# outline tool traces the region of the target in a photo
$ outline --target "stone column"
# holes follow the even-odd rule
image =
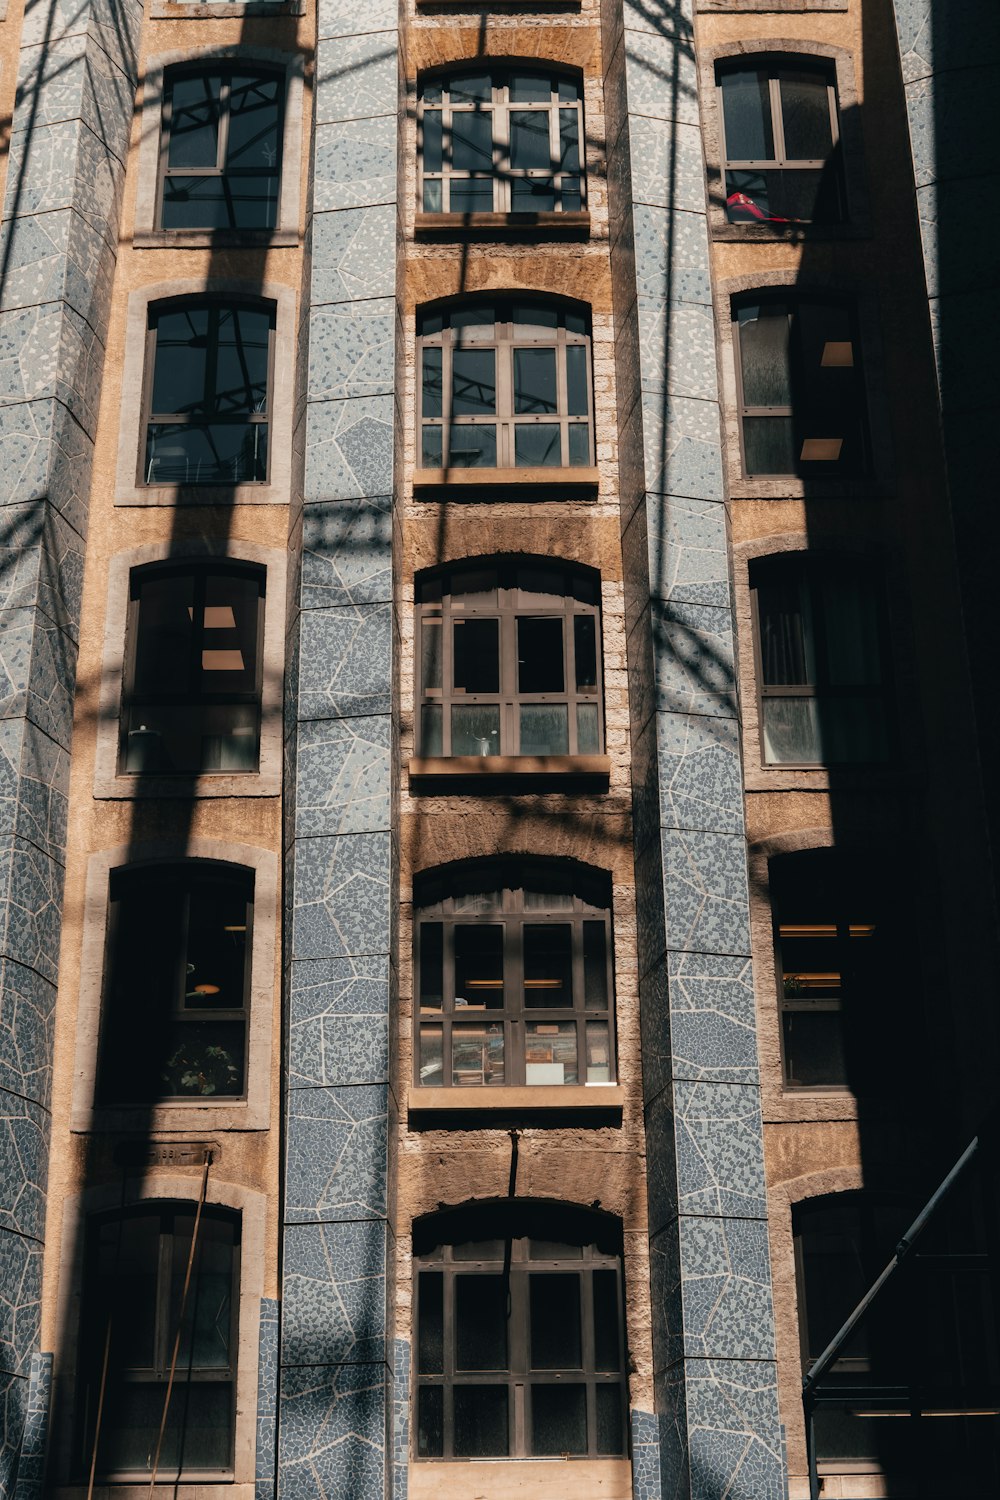
[[[398,29],[396,0],[320,0],[308,248],[311,262],[303,316],[298,445],[304,458],[303,505],[293,524],[293,599],[289,638],[286,852],[287,1129],[277,1495],[339,1500],[389,1494],[388,1432],[393,1398],[393,1363],[387,1327],[387,1268],[394,1263],[387,1200],[390,1094],[389,1033],[394,887],[396,869],[393,712],[397,636],[392,607],[392,500],[396,442]]]
[[[24,17],[0,239],[0,874],[0,1388],[0,1497],[13,1493],[26,1413],[31,1423],[31,1483],[41,1483],[37,1434],[44,1431],[48,1386],[37,1358],[29,1400],[33,1356],[37,1354],[49,1136],[52,1028],[60,937],[69,764],[80,604],[92,454],[119,226],[119,212],[137,80],[136,53],[143,6],[137,0],[30,0]]]
[[[625,577],[631,705],[640,987],[648,1164],[654,1362],[662,1495],[680,1500],[779,1500],[785,1491],[778,1406],[752,977],[742,779],[710,262],[691,0],[604,0],[603,14]]]

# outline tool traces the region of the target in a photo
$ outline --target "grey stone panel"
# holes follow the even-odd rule
[[[692,830],[664,830],[662,838],[665,897],[666,946],[672,950],[742,956],[751,955],[744,839],[739,835],[718,834]]]
[[[93,442],[62,402],[50,399],[0,406],[0,467],[5,477],[3,500],[7,505],[26,504],[46,497],[82,537],[86,534],[88,488]]]
[[[315,214],[312,221],[312,308],[329,303],[393,296],[395,287],[396,206],[387,204]]]
[[[724,506],[716,501],[666,496],[650,497],[644,511],[645,519],[649,588],[653,597],[675,604],[706,606],[729,610],[731,601],[728,565],[727,525]]]
[[[693,0],[622,0],[622,14],[624,26],[627,32],[644,32],[675,41],[682,49],[689,48],[693,30]]]
[[[659,839],[651,841],[643,850],[637,852],[635,861],[637,941],[640,981],[664,961],[666,942],[664,926],[664,880],[661,845]]]
[[[0,956],[33,969],[43,978],[54,984],[57,980],[63,869],[36,847],[20,838],[0,835]]]
[[[9,404],[55,396],[88,431],[94,431],[103,365],[104,348],[89,324],[64,302],[58,301],[0,312],[0,401]]]
[[[128,143],[134,105],[134,88],[130,79],[105,51],[100,36],[82,32],[34,46],[22,45],[19,64],[18,91],[22,113],[17,123],[30,114],[30,126],[24,121],[24,128],[36,129],[78,119],[88,124],[108,145],[125,167],[123,147]]]
[[[112,253],[115,247],[123,172],[120,159],[82,120],[70,120],[39,128],[28,135],[22,130],[14,130],[10,140],[7,188],[8,199],[7,214],[34,214],[75,207],[87,224],[103,237]],[[87,194],[80,196],[78,185],[86,182]]]
[[[659,1424],[654,1414],[632,1409],[631,1414],[632,1483],[633,1500],[661,1500]]]
[[[1000,376],[988,342],[976,335],[981,326],[983,293],[981,288],[963,293],[945,293],[930,302],[931,325],[939,369],[939,386],[942,410],[949,419],[954,411],[977,410],[985,414],[995,413],[1000,402]]]
[[[646,970],[639,983],[643,1094],[648,1106],[670,1085],[673,1073],[672,1019],[670,1009],[672,994],[668,989],[668,975],[666,963],[661,960]],[[667,1134],[658,1133],[654,1145],[649,1139],[651,1126],[648,1117],[646,1124],[648,1152],[667,1150],[673,1162],[672,1117],[665,1120],[662,1115],[656,1118],[659,1125],[666,1124]]]
[[[0,719],[0,834],[20,837],[35,845],[45,854],[61,864],[65,862],[69,760],[67,752],[27,718]]]
[[[387,100],[394,99],[397,85],[397,34],[394,28],[380,33],[371,28],[365,34],[320,41],[317,48],[316,121],[320,124],[372,118],[386,113]]]
[[[1000,65],[994,58],[975,67],[937,73],[908,86],[906,93],[915,181],[918,187],[937,181],[959,178],[967,180],[996,172],[996,154],[990,132],[982,129],[983,100],[996,99],[1000,86]]]
[[[77,640],[85,545],[78,533],[49,505],[38,500],[26,505],[10,505],[0,509],[0,610],[37,606],[57,625]]]
[[[659,713],[657,717],[660,807],[661,824],[666,827],[739,834],[743,833],[742,794],[739,731],[736,720],[712,716],[670,713]]]
[[[688,1500],[692,1493],[688,1443],[683,1368],[682,1364],[654,1375],[654,1403],[657,1411],[660,1440],[662,1500]],[[711,1491],[706,1491],[706,1500],[711,1496]]]
[[[765,1218],[767,1210],[763,1162],[761,1110],[758,1090],[754,1087],[675,1080],[673,1090],[678,1193],[677,1208],[682,1215],[717,1215],[728,1219]]]
[[[293,1087],[358,1083],[384,1083],[388,1081],[388,955],[371,955],[351,958],[293,962],[290,973],[289,1052],[289,1078]]]
[[[346,1087],[298,1088],[289,1091],[285,1199],[286,1223],[367,1219],[386,1215],[387,1093],[386,1085],[355,1085]]]
[[[0,718],[28,717],[47,735],[68,749],[71,734],[72,708],[77,652],[76,644],[37,609],[0,609]]]
[[[68,208],[39,215],[32,214],[7,221],[0,230],[0,255],[6,258],[4,305],[7,310],[38,305],[62,299],[92,328],[105,328],[112,290],[114,259],[103,236],[74,209]]]
[[[32,1355],[20,1457],[14,1494],[15,1500],[40,1500],[44,1492],[46,1445],[51,1400],[53,1356],[49,1353],[36,1353]]]
[[[270,1500],[274,1493],[277,1441],[279,1364],[279,1304],[276,1299],[262,1298],[260,1302],[260,1316],[258,1350],[258,1377],[256,1425],[255,1484],[255,1500]]]
[[[705,1498],[726,1494],[728,1500],[784,1500],[785,1490],[774,1365],[771,1361],[688,1360],[685,1367],[692,1495]]]
[[[385,1429],[386,1423],[385,1365],[377,1363],[334,1366],[309,1366],[282,1370],[278,1500],[384,1500]]]
[[[0,1370],[28,1377],[32,1352],[37,1347],[41,1305],[42,1248],[39,1242],[0,1226]]]
[[[142,0],[89,0],[82,5],[79,0],[26,0],[20,44],[25,47],[59,42],[66,38],[81,34],[92,35],[105,52],[131,74],[135,74],[138,55],[138,43],[143,13]]]
[[[684,1337],[684,1320],[677,1219],[650,1236],[650,1291],[654,1362],[654,1375],[680,1363],[683,1357]]]
[[[299,698],[298,711],[300,720],[387,714],[390,710],[391,682],[391,608],[387,603],[305,611],[300,618]]]
[[[360,1364],[384,1360],[386,1351],[385,1324],[386,1227],[381,1220],[286,1226],[284,1238],[284,1285],[282,1331],[282,1367]]]
[[[671,1088],[666,1087],[646,1105],[645,1120],[647,1143],[648,1226],[651,1239],[670,1225],[677,1215],[677,1187],[679,1166],[676,1156],[677,1143],[674,1138],[674,1112]],[[646,996],[651,995],[647,985]]]
[[[294,874],[294,909],[292,921],[292,953],[295,958],[337,958],[365,954],[379,954],[389,952],[390,834],[376,833],[301,839],[297,841]]]
[[[20,1450],[20,1441],[26,1418],[29,1383],[27,1376],[7,1372],[0,1361],[0,1500],[13,1500]]]
[[[719,954],[669,953],[667,966],[670,1000],[670,1076],[693,1082],[712,1082],[756,1085],[759,1079],[756,1039],[756,1017],[752,970],[749,958],[739,957],[728,958]]]
[[[679,1223],[684,1348],[687,1357],[736,1359],[773,1360],[775,1353],[766,1222],[762,1220],[681,1216]]]
[[[676,396],[648,390],[643,393],[642,406],[646,461],[646,490],[672,495],[709,500],[720,499],[723,493],[722,460],[719,431],[719,412],[716,402]]]
[[[683,603],[663,602],[653,599],[652,616],[656,706],[660,712],[733,718],[736,712],[732,618],[729,610]]]
[[[317,125],[315,134],[314,213],[395,202],[397,173],[396,154],[396,119],[394,114],[376,118]]]
[[[632,30],[626,16],[625,48],[626,52],[626,73],[630,114],[699,126],[697,74],[691,30],[682,21],[671,28],[673,35],[660,35],[653,31],[643,32]]]
[[[309,393],[312,400],[338,399],[391,394],[393,389],[395,302],[392,298],[327,304],[313,311],[310,318]]]
[[[931,0],[894,0],[894,5],[904,83],[926,76],[935,70],[949,70],[973,67],[981,63],[983,58],[995,57],[1000,50],[1000,12],[992,0],[969,0],[962,6],[962,25],[934,25],[934,8]]]
[[[407,1500],[409,1449],[410,1361],[410,1346],[407,1340],[398,1338],[393,1341],[393,1361],[392,1406],[390,1440],[391,1446],[392,1478],[391,1500]]]
[[[301,603],[303,611],[350,604],[358,605],[390,601],[392,597],[391,557],[392,539],[391,498],[385,494],[356,499],[313,503],[303,509]]]
[[[0,1181],[4,1185],[0,1200],[0,1228],[41,1241],[44,1232],[47,1159],[48,1112],[41,1105],[0,1088]]]
[[[638,300],[638,328],[644,387],[647,391],[667,391],[670,396],[688,396],[707,401],[717,400],[717,371],[713,309],[703,304],[686,304],[678,300],[640,296]]]
[[[398,24],[398,0],[369,0],[363,7],[359,7],[356,0],[317,0],[317,28],[319,38],[353,36],[371,32],[390,30]]]
[[[703,209],[688,211],[671,210],[668,206],[645,206],[637,203],[634,215],[634,246],[637,292],[640,297],[667,298],[673,301],[710,306],[712,302],[708,257],[707,219]],[[649,378],[657,378],[658,372],[652,371]]]
[[[615,361],[618,410],[620,414],[628,412],[634,407],[641,394],[642,370],[639,355],[639,325],[638,304],[634,294],[635,281],[634,268],[630,278],[633,295],[630,299],[613,288],[615,315]]]
[[[31,968],[7,958],[0,960],[0,1089],[10,1091],[47,1109],[50,1103],[55,985]]]
[[[346,399],[341,401],[310,403],[306,417],[306,472],[304,498],[306,502],[358,498],[388,494],[392,491],[394,403],[390,395]]]
[[[388,829],[390,818],[390,716],[381,715],[302,722],[297,733],[297,787],[294,825],[297,835],[350,834]]]
[[[928,294],[931,298],[951,292],[981,292],[982,286],[992,284],[996,271],[995,240],[989,235],[963,236],[961,255],[951,254],[942,266],[939,250],[942,230],[946,233],[968,213],[971,189],[969,181],[963,178],[956,181],[937,181],[918,189],[916,194]],[[976,199],[995,201],[1000,191],[1000,173],[994,172],[990,176],[979,179],[975,189]]]
[[[652,840],[658,840],[660,827],[660,801],[656,736],[656,715],[649,718],[640,731],[633,732],[632,749],[633,837],[634,849],[641,850]]]
[[[679,121],[662,121],[633,116],[629,121],[629,142],[631,150],[631,184],[637,220],[644,206],[704,217],[706,210],[705,170],[700,131],[696,124]],[[706,280],[710,272],[706,263],[701,269]],[[672,257],[663,263],[663,271],[671,264]]]

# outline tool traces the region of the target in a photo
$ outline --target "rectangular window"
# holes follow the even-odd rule
[[[836,90],[831,66],[802,59],[763,59],[756,62],[720,65],[719,80],[727,216],[730,223],[805,224],[839,223],[845,216]]]
[[[268,231],[277,225],[280,185],[284,87],[284,76],[246,65],[169,69],[165,76],[161,149],[162,163],[160,227],[164,229]]]

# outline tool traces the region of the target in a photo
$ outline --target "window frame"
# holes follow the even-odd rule
[[[159,1366],[125,1366],[133,1378],[124,1383],[166,1389],[169,1377],[169,1358],[163,1358],[169,1347],[170,1275],[178,1242],[173,1226],[178,1217],[195,1217],[198,1205],[188,1198],[151,1198],[87,1215],[81,1286],[81,1327],[77,1352],[79,1391],[87,1390],[92,1378],[88,1373],[93,1355],[88,1358],[90,1341],[84,1330],[93,1330],[97,1308],[90,1305],[96,1276],[96,1242],[103,1226],[128,1219],[159,1219],[154,1297],[154,1338],[160,1346]],[[226,1368],[230,1387],[229,1464],[219,1468],[170,1469],[161,1463],[159,1477],[169,1474],[174,1487],[236,1479],[239,1402],[241,1286],[244,1255],[244,1223],[240,1209],[208,1201],[201,1208],[202,1217],[229,1224],[234,1232],[230,1301],[230,1347],[233,1356]],[[124,1468],[97,1471],[102,1483],[146,1484],[149,1470]],[[190,1370],[184,1374],[183,1383],[197,1384],[219,1381],[218,1369]],[[85,1406],[77,1401],[74,1450],[84,1435]],[[103,1338],[94,1345],[97,1353],[103,1349]],[[84,1465],[71,1465],[79,1476]],[[180,1382],[174,1377],[175,1390]]]
[[[189,557],[136,565],[129,570],[116,771],[116,777],[139,781],[149,776],[188,781],[205,777],[236,775],[241,778],[260,775],[263,728],[265,622],[267,611],[267,567],[259,563],[230,558]],[[199,699],[190,687],[183,697],[173,694],[137,699],[134,694],[135,670],[139,644],[140,593],[143,579],[176,575],[192,575],[194,582],[193,607],[195,620],[202,602],[202,625],[191,628],[191,675],[194,680],[202,669],[195,664],[204,635],[204,593],[208,576],[228,575],[256,579],[258,587],[255,684],[252,691],[221,693]],[[126,768],[127,726],[132,709],[148,705],[152,707],[187,707],[197,709],[244,704],[256,707],[257,756],[254,767],[169,772],[160,770],[154,772],[130,771]]]
[[[452,328],[450,318],[471,312],[478,304],[465,300],[443,307],[431,305],[417,310],[416,350],[417,458],[416,475],[444,473],[467,482],[475,482],[476,476],[505,471],[513,481],[548,475],[586,480],[596,460],[592,324],[589,309],[554,299],[504,294],[482,302],[495,311],[493,322],[468,325],[473,331],[491,329],[490,337],[462,338],[463,327]],[[496,391],[493,414],[453,416],[451,409],[453,357],[456,348],[494,350]],[[515,413],[513,368],[516,349],[555,348],[557,411],[549,413]],[[560,463],[548,465],[517,465],[515,444],[518,427],[560,426]],[[493,427],[496,437],[496,465],[455,464],[452,459],[452,429],[468,426]],[[569,413],[567,348],[583,346],[585,353],[587,408],[586,414]],[[440,416],[424,416],[424,378],[425,350],[441,348]],[[557,327],[513,321],[514,307],[518,304],[548,309],[557,315]],[[570,427],[585,425],[588,437],[586,463],[570,463]],[[425,462],[424,440],[427,429],[441,432],[440,461]],[[568,317],[581,319],[584,331],[569,331],[565,325]],[[422,332],[425,320],[441,319],[441,330]]]
[[[272,485],[272,461],[276,423],[275,402],[275,367],[278,309],[274,301],[264,296],[255,298],[240,294],[206,290],[184,296],[150,300],[146,309],[146,333],[142,385],[136,483],[141,490],[156,490],[168,487],[183,491],[195,491],[208,497],[217,491],[264,490]],[[184,310],[188,307],[209,309],[209,333],[206,346],[210,351],[217,351],[219,341],[211,342],[211,330],[218,331],[220,313],[242,309],[267,314],[269,318],[265,407],[262,413],[256,410],[236,417],[213,417],[210,421],[183,413],[158,413],[152,410],[159,317]],[[214,478],[203,483],[197,480],[151,479],[152,461],[147,458],[150,427],[155,424],[178,426],[194,426],[199,424],[206,425],[265,427],[266,460],[264,476],[257,478],[235,476],[229,480]],[[214,392],[217,357],[211,354],[206,361],[206,390],[211,383]]]
[[[603,670],[602,607],[600,577],[592,570],[557,559],[472,559],[418,576],[415,588],[414,699],[414,735],[418,756],[427,757],[424,708],[441,705],[441,759],[457,760],[450,750],[452,739],[451,708],[460,705],[498,706],[500,727],[496,758],[523,759],[520,749],[520,705],[567,705],[567,756],[601,755],[606,742]],[[521,694],[517,686],[517,623],[518,619],[554,618],[564,621],[562,636],[564,691]],[[453,686],[454,626],[458,620],[498,619],[498,692],[468,693]],[[559,572],[571,588],[575,579],[592,588],[597,602],[588,605],[568,590],[562,595],[562,608],[517,604],[517,576],[520,569]],[[474,571],[495,572],[497,605],[451,606],[450,578]],[[593,690],[578,687],[576,674],[576,626],[568,626],[580,616],[594,619],[596,672]],[[432,627],[441,629],[441,688],[424,688],[425,632]],[[597,706],[597,750],[579,752],[578,707],[592,704]],[[438,586],[439,600],[420,599],[421,590]]]
[[[257,62],[251,57],[219,56],[201,61],[194,58],[166,66],[162,75],[160,131],[153,231],[164,236],[185,235],[230,236],[252,242],[269,238],[278,232],[282,216],[282,196],[285,165],[285,125],[288,102],[287,69],[280,62]],[[173,82],[180,79],[221,75],[224,80],[233,74],[253,70],[258,77],[274,80],[278,90],[277,128],[278,152],[275,171],[275,224],[269,227],[228,225],[215,228],[202,226],[164,226],[162,221],[167,178],[172,176],[216,178],[225,185],[227,178],[256,175],[248,168],[237,168],[230,174],[225,165],[228,142],[230,84],[224,81],[220,90],[220,123],[216,168],[169,168],[169,157]],[[224,91],[226,104],[221,108]]]
[[[437,891],[430,876],[415,889],[413,915],[413,1088],[449,1089],[457,1102],[482,1090],[516,1087],[546,1087],[527,1081],[528,1026],[532,1024],[574,1025],[578,1084],[549,1084],[556,1089],[579,1087],[601,1088],[618,1083],[613,913],[611,891],[601,889],[603,882],[572,873],[498,860],[456,875]],[[455,930],[459,927],[489,927],[501,929],[503,1007],[483,1010],[481,1022],[455,1005]],[[553,926],[569,926],[572,997],[568,1005],[531,1007],[524,1004],[524,929]],[[456,1084],[453,1045],[456,1019],[460,1030],[501,1026],[505,1077],[499,1086],[484,1081],[471,1085]],[[601,923],[604,935],[605,1004],[587,1007],[585,985],[585,923]],[[422,1002],[425,929],[441,927],[441,1006],[425,1007]],[[603,1024],[607,1038],[607,1079],[588,1082],[587,1026],[591,1023]],[[440,1035],[441,1083],[422,1081],[422,1033],[425,1027],[437,1029]],[[464,896],[486,891],[500,893],[500,905],[488,911],[464,911],[455,904]],[[572,906],[526,905],[524,890],[571,899]]]
[[[549,220],[588,213],[583,74],[578,69],[555,63],[546,66],[542,59],[529,59],[523,65],[484,58],[472,59],[422,73],[418,81],[416,175],[416,213],[430,226],[437,220],[444,224],[457,217],[469,224],[490,216]],[[492,164],[491,171],[455,170],[449,164],[449,131],[452,112],[477,113],[477,107],[451,104],[449,80],[478,69],[490,73],[490,100],[481,107],[490,113]],[[510,113],[520,110],[550,113],[549,146],[552,169],[514,169],[510,164]],[[440,172],[425,172],[425,116],[428,108],[437,114],[438,103],[425,104],[424,92],[427,86],[441,88],[440,112],[442,121],[442,164]],[[451,181],[491,181],[493,188],[491,208],[479,210],[452,210],[450,206]],[[515,180],[552,180],[555,206],[551,209],[512,208],[512,185]],[[559,171],[560,112],[576,107],[578,168],[574,173]],[[522,104],[509,99],[509,76],[514,73],[550,79],[550,96],[548,102],[530,101]],[[579,206],[570,210],[561,207],[562,177],[579,181]],[[440,181],[441,208],[429,210],[425,205],[425,183]],[[564,104],[559,98],[559,84],[565,79],[577,88],[577,99]]]

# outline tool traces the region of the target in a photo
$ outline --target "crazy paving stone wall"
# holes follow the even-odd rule
[[[719,405],[692,0],[603,0],[603,19],[626,599],[635,799],[635,838],[648,1168],[655,1382],[661,1494],[674,1500],[780,1500],[785,1491],[779,1419],[750,945],[747,873]]]
[[[0,1498],[13,1494],[27,1415],[30,1444],[17,1493],[38,1489],[36,1439],[44,1431],[48,1381],[37,1355],[50,1105],[52,1022],[60,938],[70,740],[89,483],[125,165],[136,87],[141,0],[28,0],[23,27],[0,240],[0,974],[0,1400]]]
[[[397,322],[396,286],[399,35],[396,0],[320,0],[308,245],[311,261],[301,337],[303,406],[297,417],[297,442],[304,455],[303,505],[293,527],[293,556],[298,557],[289,640],[286,801],[287,1146],[277,1488],[279,1500],[383,1500],[392,1466],[393,1359],[386,1314],[387,1267],[393,1256],[387,1206],[387,1146],[390,1107],[389,1028],[395,850],[392,731],[397,632],[392,609],[392,496],[395,465]]]

